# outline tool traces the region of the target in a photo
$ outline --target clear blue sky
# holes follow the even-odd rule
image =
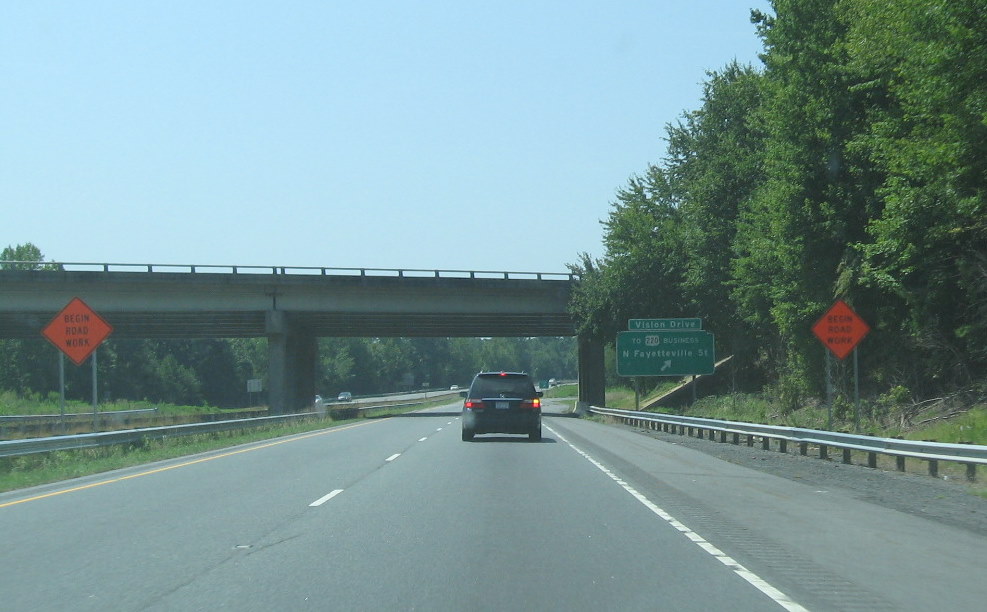
[[[768,0],[471,2],[467,1],[85,1],[5,2],[0,10],[0,248],[32,241],[52,260],[133,263],[316,266],[536,271],[561,271],[583,251],[602,256],[602,226],[617,190],[664,155],[664,126],[697,107],[705,74],[735,59],[757,65],[761,45],[749,20],[750,8],[770,9]]]

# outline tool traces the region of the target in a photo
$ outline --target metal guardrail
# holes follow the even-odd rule
[[[572,273],[472,270],[436,270],[405,268],[364,268],[285,266],[252,266],[230,265],[104,263],[84,262],[50,262],[0,261],[0,269],[12,269],[54,271],[140,272],[208,274],[215,273],[245,274],[366,276],[438,278],[567,280],[579,280],[579,275]]]
[[[715,441],[717,432],[724,444],[730,435],[732,444],[739,444],[740,435],[746,436],[747,445],[752,447],[756,439],[760,439],[763,449],[770,450],[771,441],[776,439],[779,452],[788,452],[788,443],[797,444],[801,455],[807,455],[809,445],[818,446],[820,459],[828,459],[829,447],[842,449],[843,463],[850,464],[852,451],[868,453],[867,467],[877,468],[877,454],[895,456],[897,471],[905,471],[905,458],[927,460],[929,475],[938,477],[938,461],[945,461],[965,464],[967,481],[976,481],[976,465],[987,465],[987,446],[917,441],[833,432],[792,427],[778,426],[654,413],[590,407],[589,412],[619,420],[634,426],[671,433],[708,438]]]
[[[249,429],[318,415],[314,412],[294,414],[189,424],[61,436],[0,441],[0,457],[8,457],[63,450],[70,450],[140,442],[144,440],[154,440],[172,437],[211,433],[241,429]]]

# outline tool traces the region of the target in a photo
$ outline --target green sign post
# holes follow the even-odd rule
[[[714,373],[715,354],[713,334],[703,330],[681,331],[655,330],[657,331],[632,331],[618,332],[616,346],[618,375],[627,377],[638,376],[684,376]]]

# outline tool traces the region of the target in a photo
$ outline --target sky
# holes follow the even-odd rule
[[[769,0],[586,1],[367,1],[33,0],[0,6],[0,247],[36,244],[49,261],[71,262],[564,272],[583,252],[603,257],[602,226],[618,191],[663,158],[665,126],[699,107],[706,73],[734,60],[758,66],[762,46],[749,19],[751,7],[770,12]]]

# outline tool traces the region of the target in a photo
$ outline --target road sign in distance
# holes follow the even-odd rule
[[[617,371],[619,376],[683,376],[713,373],[715,360],[714,335],[704,330],[686,331],[665,331],[634,331],[618,332],[616,349],[617,355]]]
[[[812,331],[827,348],[841,360],[847,356],[870,330],[869,325],[842,300],[837,300],[812,327]]]
[[[47,326],[42,330],[42,334],[66,355],[77,365],[81,365],[85,360],[112,332],[113,328],[85,303],[79,298],[74,298],[63,310],[59,312]]]
[[[701,318],[665,318],[663,319],[629,319],[628,324],[628,330],[632,331],[655,330],[672,330],[681,331],[702,329],[702,322]]]

